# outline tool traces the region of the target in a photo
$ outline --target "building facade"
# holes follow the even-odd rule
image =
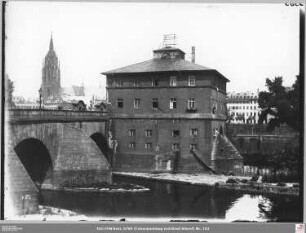
[[[112,133],[118,143],[113,160],[114,170],[123,171],[153,172],[158,171],[201,172],[205,170],[200,163],[205,163],[209,168],[215,155],[214,142],[217,132],[224,132],[226,116],[226,84],[228,80],[216,70],[205,67],[185,60],[185,53],[177,48],[166,47],[153,51],[153,59],[102,73],[106,75],[108,100],[112,107]],[[195,150],[198,157],[193,154],[190,150]]]
[[[61,99],[61,85],[60,68],[59,61],[54,49],[53,40],[51,36],[51,38],[49,48],[49,50],[44,59],[43,67],[42,72],[42,86],[41,84],[42,94],[43,100],[47,101],[45,100],[57,101]]]
[[[230,123],[237,124],[258,124],[259,116],[261,111],[258,105],[258,92],[256,93],[248,92],[234,93],[236,92],[231,92],[227,94],[227,105],[228,115],[230,118]]]

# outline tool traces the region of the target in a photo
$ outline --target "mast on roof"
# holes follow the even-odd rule
[[[175,47],[176,45],[176,34],[167,34],[165,35],[164,36],[163,43],[163,47]]]

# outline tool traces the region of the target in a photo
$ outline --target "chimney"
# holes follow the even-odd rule
[[[195,63],[195,46],[192,46],[191,58],[191,62],[194,63]]]

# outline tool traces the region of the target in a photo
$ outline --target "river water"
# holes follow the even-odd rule
[[[74,211],[80,214],[104,220],[123,218],[127,220],[149,219],[154,220],[158,219],[173,220],[185,219],[188,220],[199,220],[229,222],[237,220],[260,221],[272,221],[295,222],[301,221],[300,211],[301,205],[298,198],[292,197],[261,195],[253,195],[240,193],[234,190],[223,190],[200,186],[146,180],[137,178],[114,177],[114,182],[124,182],[142,185],[149,188],[150,192],[138,193],[82,193],[47,191],[41,191],[40,204]]]

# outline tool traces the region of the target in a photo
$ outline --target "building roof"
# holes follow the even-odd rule
[[[84,87],[85,86],[75,86],[73,85],[72,87],[74,92],[76,96],[85,96]]]
[[[161,72],[182,71],[214,71],[216,72],[228,81],[226,78],[214,69],[213,69],[203,66],[187,61],[183,59],[153,59],[146,61],[127,66],[112,70],[101,73],[105,75],[114,74],[127,74],[142,73]]]
[[[192,63],[188,61],[181,59],[153,59],[146,61],[127,66],[112,70],[105,72],[101,73],[104,74],[109,74],[130,73],[139,73],[158,72],[179,71],[194,71],[213,70],[213,69]]]

